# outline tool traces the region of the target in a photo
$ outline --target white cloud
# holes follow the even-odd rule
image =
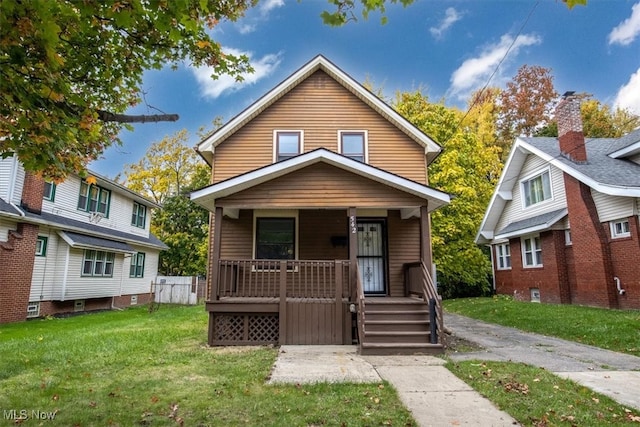
[[[617,108],[627,109],[631,112],[637,115],[640,115],[640,68],[633,74],[632,74],[628,82],[619,89],[613,106]]]
[[[438,39],[442,37],[443,33],[449,28],[456,22],[462,18],[462,14],[457,11],[452,6],[446,9],[444,18],[437,27],[432,27],[428,30],[431,32],[432,36]]]
[[[454,71],[450,79],[451,85],[449,92],[453,95],[457,95],[458,99],[463,100],[467,99],[469,94],[485,85],[490,76],[492,75],[502,60],[506,62],[509,58],[505,58],[508,52],[511,59],[515,57],[521,48],[528,46],[540,44],[542,40],[537,35],[531,34],[519,35],[515,41],[511,35],[506,34],[501,37],[500,42],[485,47],[480,54],[476,57],[465,60],[459,68]]]
[[[285,5],[284,0],[263,0],[260,4],[259,8],[262,14],[266,14],[267,13],[273,9],[284,6]]]
[[[253,58],[251,52],[244,52],[231,48],[222,48],[225,53],[238,56],[243,54],[249,57],[250,63],[254,69],[254,73],[247,73],[243,74],[244,80],[241,82],[236,82],[234,78],[225,74],[214,80],[211,78],[212,70],[210,67],[190,67],[198,83],[202,96],[213,99],[217,98],[226,92],[230,92],[239,90],[249,85],[254,84],[260,80],[272,74],[281,62],[281,54],[269,54],[257,59]]]
[[[612,30],[608,37],[608,43],[613,44],[628,45],[633,42],[636,37],[640,34],[640,1],[632,7],[632,15]]]
[[[255,24],[243,24],[238,26],[238,30],[242,35],[251,33],[255,31],[257,27]]]

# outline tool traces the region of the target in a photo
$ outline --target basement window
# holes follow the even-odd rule
[[[40,302],[29,302],[27,308],[27,318],[34,318],[39,316],[40,312]]]
[[[81,312],[85,311],[85,300],[75,300],[74,303],[74,312]]]

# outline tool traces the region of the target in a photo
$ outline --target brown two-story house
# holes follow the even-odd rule
[[[212,184],[191,194],[192,199],[212,212],[208,279],[209,345],[235,345],[264,343],[287,344],[359,344],[363,354],[442,351],[442,343],[438,332],[442,326],[440,302],[431,278],[432,265],[429,213],[449,202],[449,195],[428,186],[427,166],[441,150],[438,144],[323,56],[316,57],[199,144],[197,150],[212,167]]]

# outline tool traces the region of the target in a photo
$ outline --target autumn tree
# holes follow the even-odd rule
[[[432,213],[432,237],[434,261],[437,266],[440,291],[444,296],[479,295],[488,290],[491,265],[488,258],[474,242],[475,236],[500,173],[501,164],[498,153],[498,148],[479,137],[475,130],[491,127],[491,123],[477,123],[490,117],[478,110],[488,107],[483,103],[475,106],[467,117],[470,122],[460,123],[464,113],[454,108],[449,108],[440,103],[430,103],[427,96],[418,91],[411,93],[402,93],[397,95],[394,108],[443,147],[443,151],[429,167],[429,185],[452,194],[453,198],[450,204]]]
[[[550,69],[544,67],[523,65],[501,93],[498,100],[500,110],[497,125],[498,145],[503,149],[503,156],[507,155],[511,145],[517,136],[532,136],[536,131],[552,122],[554,109],[559,96],[553,85],[553,77]]]

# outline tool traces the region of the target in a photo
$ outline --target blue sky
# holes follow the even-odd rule
[[[486,84],[503,87],[523,64],[544,66],[551,69],[556,89],[560,93],[570,90],[591,93],[600,101],[614,107],[619,106],[640,114],[640,0],[589,0],[586,7],[578,6],[570,10],[559,0],[417,0],[412,6],[387,5],[388,24],[380,25],[379,13],[340,28],[325,26],[318,15],[331,7],[326,0],[263,0],[239,21],[221,23],[213,32],[213,37],[229,52],[241,52],[250,56],[255,72],[240,85],[225,77],[211,81],[207,69],[196,69],[185,62],[177,71],[167,69],[146,72],[143,87],[145,102],[128,112],[134,114],[178,113],[181,119],[173,123],[151,123],[135,125],[135,131],[122,131],[123,145],[109,148],[100,159],[88,166],[93,172],[113,178],[124,169],[124,165],[138,162],[151,144],[182,129],[187,129],[191,136],[189,146],[198,143],[197,130],[203,126],[209,127],[216,116],[228,121],[315,56],[322,54],[359,82],[371,81],[390,101],[398,91],[423,90],[432,101],[444,100],[446,105],[465,108],[468,95]]]

